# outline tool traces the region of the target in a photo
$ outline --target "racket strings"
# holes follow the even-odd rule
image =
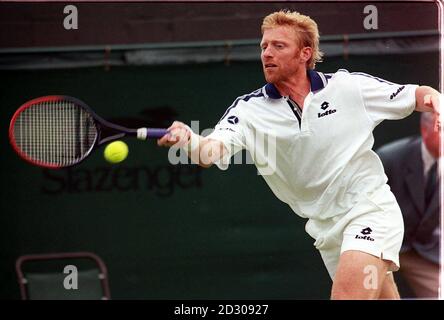
[[[91,150],[97,138],[97,130],[92,116],[84,109],[69,101],[51,101],[36,104],[23,110],[16,119],[14,126],[14,133],[16,145],[29,159],[43,163],[58,165],[71,165],[83,159]]]

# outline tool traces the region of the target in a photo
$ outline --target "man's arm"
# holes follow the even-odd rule
[[[419,86],[416,90],[415,94],[416,98],[416,105],[415,110],[421,112],[433,112],[440,113],[439,106],[440,93],[436,90],[428,86]]]
[[[421,112],[432,112],[436,114],[436,121],[434,125],[434,130],[439,131],[441,126],[440,113],[440,101],[441,97],[440,93],[436,90],[428,86],[420,86],[415,90],[416,105],[415,110]]]
[[[190,128],[181,122],[175,121],[168,129],[169,133],[160,139],[158,139],[158,145],[168,147],[174,146],[179,148],[183,148],[186,150],[189,157],[193,162],[205,168],[209,167],[216,162],[223,158],[227,151],[223,143],[220,141],[203,137],[192,132]]]

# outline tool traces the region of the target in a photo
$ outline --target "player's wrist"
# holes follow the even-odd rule
[[[192,152],[197,149],[199,148],[200,138],[200,137],[198,134],[194,133],[192,129],[189,126],[185,125],[190,135],[188,140],[186,144],[182,147],[186,152]]]

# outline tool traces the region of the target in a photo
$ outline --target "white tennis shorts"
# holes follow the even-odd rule
[[[334,217],[326,220],[318,220],[310,219],[307,223],[305,228],[308,234],[315,239],[314,245],[320,252],[322,258],[331,278],[334,278],[340,255],[344,252],[350,250],[358,250],[392,262],[389,271],[396,271],[400,268],[399,259],[399,252],[402,244],[404,229],[402,214],[398,204],[388,185],[386,185],[370,195],[363,195],[350,211],[343,215]]]

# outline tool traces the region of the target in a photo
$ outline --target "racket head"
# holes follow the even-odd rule
[[[72,166],[81,162],[91,153],[98,141],[99,129],[94,112],[83,102],[73,97],[61,95],[51,95],[33,99],[20,106],[11,118],[9,129],[9,141],[15,152],[23,159],[31,164],[46,168],[55,169]]]

